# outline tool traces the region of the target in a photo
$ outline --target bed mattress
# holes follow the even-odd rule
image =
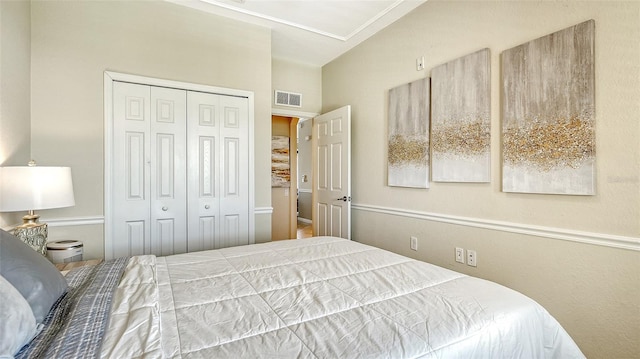
[[[503,286],[352,241],[330,237],[318,237],[302,240],[283,241],[162,257],[140,256],[131,258],[114,296],[110,321],[102,347],[102,357],[227,358],[281,357],[288,358],[584,358],[583,354],[565,331],[549,313],[532,299]]]

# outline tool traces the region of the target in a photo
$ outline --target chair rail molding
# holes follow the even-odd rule
[[[256,207],[254,211],[254,214],[272,214],[273,212],[273,207]]]
[[[89,225],[104,224],[105,220],[104,216],[100,215],[93,216],[74,217],[54,218],[42,218],[41,221],[47,223],[51,227],[59,227],[72,226]],[[272,214],[274,208],[270,207],[256,207],[253,214]],[[10,226],[3,230],[8,230],[13,229],[14,226]]]
[[[88,225],[105,224],[104,216],[85,216],[83,217],[72,217],[43,219],[42,221],[48,223],[50,227],[78,226],[83,225]]]
[[[354,203],[351,210],[357,210],[431,221],[479,228],[548,238],[616,248],[636,251],[640,251],[640,238],[582,231],[517,223],[451,215],[402,209],[371,205]]]

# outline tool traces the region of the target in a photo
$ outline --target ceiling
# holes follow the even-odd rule
[[[272,57],[315,66],[323,66],[422,4],[427,0],[248,0],[166,0],[174,3],[218,15],[269,28],[272,30]]]

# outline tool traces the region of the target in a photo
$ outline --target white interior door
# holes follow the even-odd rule
[[[312,210],[313,234],[319,236],[333,236],[351,239],[351,176],[350,159],[351,155],[350,146],[350,106],[346,106],[313,118],[313,132],[312,136],[313,146],[313,206]]]
[[[248,102],[246,98],[190,91],[187,96],[188,110],[188,182],[188,194],[189,232],[188,251],[195,251],[249,244],[249,169],[247,165],[249,161],[248,130]]]
[[[113,156],[114,160],[114,174],[112,183],[113,193],[113,205],[117,210],[113,211],[113,257],[121,257],[147,253],[151,252],[149,204],[150,190],[148,183],[150,169],[149,162],[150,143],[148,139],[149,135],[150,111],[151,106],[148,86],[117,82],[113,86],[113,110],[114,134]]]
[[[143,254],[165,255],[186,252],[186,210],[185,147],[186,91],[154,87],[144,85],[116,82],[114,88],[114,174],[112,178],[114,211],[113,216],[114,239],[113,248],[115,257]]]
[[[219,139],[219,122],[220,114],[218,97],[214,95],[200,92],[189,92],[187,96],[188,100],[188,135],[190,140],[188,146],[189,167],[188,172],[188,190],[189,234],[188,245],[189,251],[207,250],[216,248],[216,239],[219,235],[219,178],[220,174],[219,170],[220,156],[218,149]]]
[[[150,253],[161,256],[187,252],[187,217],[186,194],[186,91],[150,86],[151,102],[151,115],[150,138],[151,145],[150,158],[150,182],[151,248]]]
[[[230,96],[220,96],[220,109],[221,113],[220,132],[220,162],[220,217],[221,233],[218,243],[218,248],[233,246],[246,245],[250,243],[249,232],[249,169],[248,165],[249,161],[248,130],[248,102],[246,98]]]

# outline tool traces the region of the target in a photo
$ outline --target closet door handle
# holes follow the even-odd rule
[[[205,205],[204,207],[205,209],[209,209],[210,207],[210,205]]]
[[[168,209],[168,207],[164,206],[166,207],[162,207],[162,211],[167,211]]]

